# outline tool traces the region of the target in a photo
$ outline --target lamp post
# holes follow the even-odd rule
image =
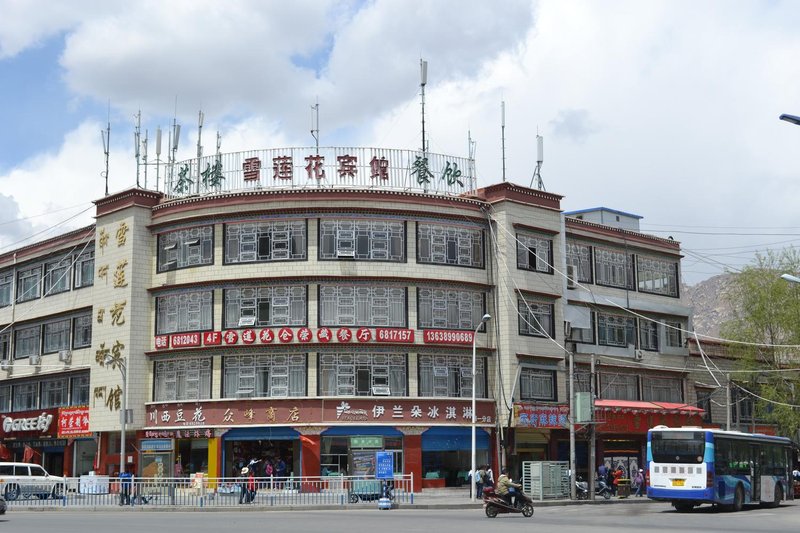
[[[474,332],[472,346],[472,399],[471,403],[472,407],[471,430],[471,478],[470,489],[471,499],[474,503],[476,499],[476,343],[478,330],[492,318],[489,314],[484,314]]]
[[[126,368],[123,359],[114,359],[111,355],[107,355],[105,361],[106,366],[117,367],[121,373],[123,384],[121,423],[120,456],[120,475],[126,467],[125,453],[126,437],[127,411],[127,397],[128,393]]]

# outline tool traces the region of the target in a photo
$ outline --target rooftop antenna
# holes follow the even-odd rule
[[[144,172],[144,189],[147,189],[147,176],[148,172],[147,171],[148,159],[147,155],[148,137],[148,130],[145,130],[145,134],[142,143],[142,157]]]
[[[157,173],[156,178],[156,191],[159,191],[159,182],[160,178],[159,173],[159,168],[161,151],[162,131],[158,126],[156,134],[156,169]]]
[[[176,159],[176,154],[178,146],[181,126],[177,122],[177,95],[175,101],[175,106],[171,136],[169,140],[170,146],[169,158],[170,168],[170,187],[174,187],[174,179]],[[165,184],[165,192],[167,188]]]
[[[471,137],[471,130],[468,130],[468,143],[469,165],[469,173],[472,183],[472,190],[475,191],[477,190],[477,179],[475,165],[475,160],[476,142]]]
[[[543,137],[539,135],[537,130],[537,162],[532,178],[530,187],[533,187],[535,181],[535,187],[540,190],[544,191],[546,190],[541,176],[541,169],[543,162]]]
[[[203,152],[203,148],[201,143],[202,131],[204,115],[201,109],[198,114],[198,129],[197,152],[197,170],[198,176],[196,190],[198,195],[200,191],[200,183],[201,161],[202,156]]]
[[[506,167],[505,144],[505,102],[501,100],[501,141],[502,163],[502,181],[505,182],[506,180]]]
[[[105,157],[105,170],[103,174],[105,182],[105,196],[108,196],[108,185],[109,163],[110,139],[110,101],[109,99],[108,108],[108,118],[107,127],[105,130],[101,130],[101,134],[103,145],[103,149]]]
[[[421,88],[421,110],[422,118],[421,122],[422,126],[422,147],[423,157],[426,157],[427,148],[425,130],[425,87],[427,83],[427,61],[420,59],[420,68],[421,80],[420,84]]]
[[[134,136],[135,140],[135,148],[136,170],[136,185],[138,189],[140,186],[139,175],[140,177],[140,145],[141,141],[140,137],[141,125],[141,110],[139,110],[136,116],[136,123]]]
[[[316,112],[312,115],[312,123],[311,136],[315,139],[316,147],[316,155],[319,155],[319,107],[318,96],[317,98],[316,104],[311,106],[310,108]]]
[[[216,154],[217,158],[219,158],[221,154],[220,155],[221,141],[221,136],[219,132],[220,131],[217,131],[216,138]]]

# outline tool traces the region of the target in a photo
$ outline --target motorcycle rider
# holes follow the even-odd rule
[[[497,495],[501,497],[508,505],[513,506],[513,502],[512,498],[514,491],[522,489],[521,485],[513,482],[508,475],[508,471],[505,467],[501,469],[501,474],[498,478],[495,491]]]

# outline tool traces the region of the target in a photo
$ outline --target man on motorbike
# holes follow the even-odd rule
[[[509,477],[507,468],[502,468],[501,474],[498,478],[496,486],[495,493],[510,505],[513,506],[513,501],[512,499],[513,493],[522,488],[521,484],[514,483]]]

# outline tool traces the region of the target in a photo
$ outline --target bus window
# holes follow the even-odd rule
[[[705,438],[703,432],[677,431],[664,432],[652,433],[651,444],[651,449],[653,461],[660,463],[702,463],[705,449]]]

